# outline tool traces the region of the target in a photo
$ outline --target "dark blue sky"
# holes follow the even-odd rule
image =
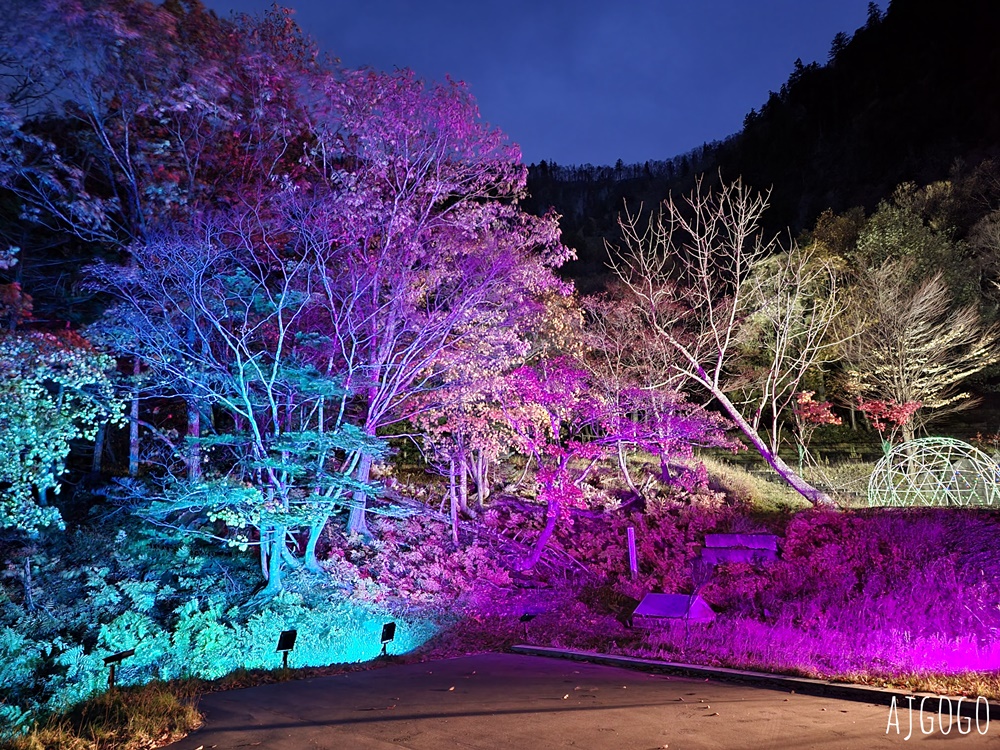
[[[447,74],[470,85],[484,119],[499,128],[521,146],[526,164],[545,159],[563,164],[631,162],[668,158],[738,131],[748,110],[759,106],[787,79],[796,58],[824,63],[835,32],[851,33],[866,22],[868,0],[619,0],[354,0],[285,0],[281,4],[294,8],[299,25],[347,66],[410,67],[424,78],[441,79]],[[271,6],[273,0],[205,0],[207,6],[226,16],[230,10],[257,12]]]

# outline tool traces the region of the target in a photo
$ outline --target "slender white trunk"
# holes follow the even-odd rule
[[[459,509],[465,513],[469,513],[468,496],[468,492],[469,488],[468,483],[469,467],[467,457],[464,449],[462,449],[459,454],[458,468],[459,486]]]
[[[458,501],[456,489],[456,464],[454,460],[449,461],[449,487],[450,509],[451,532],[453,542],[457,547],[458,543]]]
[[[815,505],[832,507],[836,505],[827,494],[813,487],[803,479],[774,452],[769,447],[722,391],[717,388],[709,386],[712,396],[718,400],[729,416],[753,445],[758,452],[786,483]]]
[[[129,437],[129,476],[133,478],[137,477],[138,471],[139,435],[139,398],[138,385],[136,381],[133,397],[131,401],[130,414]],[[134,360],[133,371],[133,375],[137,377],[140,373],[140,361],[137,356]]]
[[[478,503],[481,509],[490,495],[490,481],[489,476],[490,462],[484,450],[480,452],[477,464],[478,468],[477,485],[478,490],[477,495]]]
[[[619,467],[626,484],[633,494],[637,496],[640,494],[638,487],[635,484],[630,474],[627,461],[628,457],[624,443],[619,442],[617,445],[617,455]]]
[[[188,420],[187,437],[195,439],[188,447],[187,464],[189,481],[195,482],[201,479],[201,450],[196,438],[200,438],[201,428],[201,416],[199,406],[193,397],[186,400]]]

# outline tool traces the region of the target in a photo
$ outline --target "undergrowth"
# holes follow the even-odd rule
[[[290,572],[285,593],[264,603],[253,599],[260,573],[246,558],[161,535],[131,519],[104,515],[62,537],[18,545],[6,541],[0,601],[0,719],[10,748],[145,748],[166,742],[197,726],[196,696],[202,692],[328,672],[350,662],[369,665],[379,650],[379,629],[390,618],[401,626],[392,652],[413,660],[504,649],[521,642],[624,654],[1000,698],[1000,563],[994,542],[1000,533],[1000,514],[987,511],[937,509],[806,511],[762,479],[707,461],[708,471],[675,472],[674,484],[649,484],[642,502],[624,497],[610,472],[588,479],[589,506],[561,517],[547,553],[535,571],[518,571],[516,566],[546,522],[541,506],[519,498],[499,497],[460,524],[460,545],[453,545],[448,521],[433,514],[373,519],[374,540],[328,531],[319,548],[324,573]],[[714,623],[644,631],[628,627],[629,615],[645,592],[700,593],[719,613]],[[768,564],[727,564],[712,569],[699,562],[706,533],[774,533],[781,538],[779,561]],[[300,631],[290,673],[278,670],[277,635],[290,627]],[[106,693],[105,655],[135,647],[118,672],[120,689]],[[635,532],[639,569],[634,579],[628,570],[627,529]]]

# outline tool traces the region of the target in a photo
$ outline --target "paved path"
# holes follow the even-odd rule
[[[206,727],[170,747],[174,750],[247,748],[349,750],[441,750],[455,748],[538,750],[572,747],[594,750],[748,748],[767,750],[871,750],[912,745],[961,748],[1000,747],[1000,722],[994,722],[985,736],[977,735],[974,723],[970,734],[960,737],[955,726],[946,738],[937,733],[921,736],[917,714],[914,710],[914,734],[907,743],[908,717],[905,707],[899,713],[901,734],[886,734],[888,707],[715,682],[644,674],[622,669],[521,655],[487,654],[264,686],[204,696],[201,707],[207,716]]]

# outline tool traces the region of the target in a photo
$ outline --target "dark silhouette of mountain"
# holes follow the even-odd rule
[[[1000,152],[1000,4],[997,0],[892,0],[884,13],[872,2],[867,23],[850,35],[843,32],[834,36],[827,64],[796,62],[787,82],[758,109],[746,115],[743,130],[727,139],[667,160],[611,167],[532,165],[529,179],[530,207],[538,211],[553,206],[563,215],[567,240],[576,247],[582,259],[567,270],[572,276],[587,275],[603,264],[593,254],[601,236],[614,236],[615,218],[623,205],[653,204],[671,191],[684,192],[699,171],[729,179],[739,176],[758,189],[773,188],[769,221],[775,232],[789,226],[795,233],[811,226],[823,209],[839,212],[858,205],[870,211],[902,181],[924,183],[956,176]]]

